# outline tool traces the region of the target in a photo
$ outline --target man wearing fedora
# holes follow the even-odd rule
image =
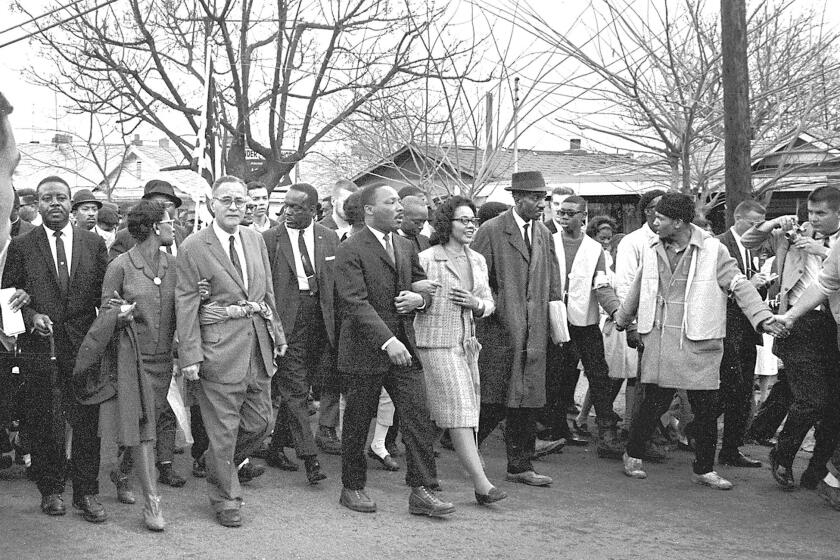
[[[546,185],[540,172],[513,173],[511,186],[505,189],[512,192],[515,207],[483,224],[476,233],[471,248],[485,256],[489,273],[489,282],[497,307],[496,313],[477,323],[477,336],[483,347],[479,357],[479,367],[481,378],[481,405],[478,439],[480,443],[492,432],[502,419],[506,419],[505,434],[508,463],[506,480],[537,486],[548,486],[552,479],[535,471],[531,461],[535,452],[537,412],[546,404],[546,367],[548,336],[548,302],[561,299],[558,263],[551,234],[540,218],[545,205]],[[540,450],[543,455],[562,445],[562,440],[546,443],[548,448]]]
[[[38,208],[38,203],[35,189],[31,188],[22,188],[17,190],[20,200],[19,215],[21,220],[30,223],[34,226],[41,225],[42,221]]]
[[[165,180],[153,179],[146,183],[142,199],[151,200],[157,202],[163,206],[171,218],[176,219],[176,209],[182,205],[182,201],[175,193],[173,186]],[[126,228],[117,232],[116,238],[109,251],[109,261],[121,254],[128,251],[136,242]],[[176,225],[174,229],[175,243],[170,247],[160,248],[177,256],[178,248],[189,233],[181,227]]]
[[[74,195],[72,199],[72,212],[76,226],[84,229],[90,231],[94,229],[97,223],[98,210],[102,208],[102,202],[96,199],[92,192],[88,189],[80,189]]]

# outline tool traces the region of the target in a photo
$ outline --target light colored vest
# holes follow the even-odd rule
[[[721,242],[711,236],[703,239],[703,246],[699,249],[692,244],[689,248],[692,252],[686,287],[684,313],[682,320],[682,330],[687,339],[695,341],[715,339],[723,339],[726,334],[726,314],[727,292],[720,288],[717,279],[719,246]],[[638,311],[638,333],[643,334],[650,333],[653,329],[658,302],[657,297],[659,284],[658,257],[654,246],[648,244],[644,250],[643,257],[641,287]]]
[[[600,319],[597,300],[593,296],[593,280],[598,261],[603,251],[602,246],[585,234],[569,273],[569,287],[565,286],[566,277],[565,273],[566,269],[565,254],[562,238],[562,232],[558,231],[553,236],[561,277],[561,288],[563,292],[568,291],[567,311],[569,323],[575,326],[586,326],[598,324]]]

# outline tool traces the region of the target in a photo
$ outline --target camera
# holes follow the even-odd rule
[[[795,242],[799,237],[805,233],[805,228],[800,225],[796,225],[795,227],[785,232],[785,236],[787,240],[791,242]]]

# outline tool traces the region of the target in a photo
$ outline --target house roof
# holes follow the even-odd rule
[[[73,192],[81,188],[93,189],[104,180],[104,171],[110,170],[121,161],[126,148],[124,144],[108,144],[92,147],[88,144],[74,143],[29,143],[17,145],[21,158],[13,177],[15,188],[35,188],[42,178],[53,175],[60,176],[68,182]]]

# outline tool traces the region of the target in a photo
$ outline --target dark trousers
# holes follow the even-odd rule
[[[285,356],[279,359],[276,383],[281,397],[281,404],[275,424],[275,433],[282,432],[283,422],[287,423],[298,458],[317,455],[317,450],[310,425],[308,399],[311,380],[316,373],[323,353],[327,338],[319,301],[316,295],[301,294],[293,332],[286,333],[288,348]],[[272,438],[272,449],[282,452],[281,438]]]
[[[482,404],[480,408],[478,439],[479,446],[502,420],[506,420],[504,438],[506,443],[507,461],[507,471],[512,474],[522,473],[534,469],[531,460],[533,454],[536,435],[536,419],[540,409],[530,408],[508,408],[503,405],[493,404]]]
[[[342,385],[346,390],[346,407],[344,413],[342,440],[342,480],[344,487],[352,490],[365,488],[366,482],[366,471],[367,465],[364,451],[371,420],[376,414],[382,386],[388,392],[402,421],[401,428],[406,449],[407,468],[406,481],[410,487],[429,486],[436,482],[437,474],[433,448],[435,429],[428,412],[422,370],[416,365],[405,367],[392,365],[387,372],[367,375],[343,374]]]
[[[727,334],[724,340],[724,351],[720,367],[719,412],[725,417],[721,452],[734,453],[741,446],[750,416],[756,358],[757,354],[756,349],[754,332],[750,324],[742,317],[728,315]]]
[[[190,418],[191,430],[194,442],[191,447],[191,455],[194,460],[198,460],[207,450],[209,446],[209,439],[202,419],[200,407],[198,404],[190,406]]]
[[[566,422],[566,409],[573,402],[575,388],[579,377],[578,362],[582,362],[590,386],[590,397],[599,420],[613,419],[615,415],[612,404],[616,394],[615,387],[608,376],[609,370],[605,358],[602,334],[597,324],[582,327],[569,325],[570,341],[561,347],[551,345],[549,351],[549,363],[546,374],[546,397],[547,401],[544,417],[549,425],[553,426],[558,435],[563,435],[563,431],[568,429]]]
[[[694,473],[703,474],[713,471],[717,438],[718,390],[689,390],[687,393],[694,417],[693,424],[693,434],[696,440],[695,447]],[[645,445],[657,427],[660,418],[671,405],[676,389],[664,388],[654,384],[642,384],[643,399],[637,414],[633,419],[626,450],[628,455],[635,458],[642,458],[645,454]]]
[[[824,465],[833,453],[840,435],[840,353],[837,348],[837,327],[831,315],[818,311],[808,311],[795,325],[789,337],[777,340],[776,351],[784,363],[786,376],[791,390],[792,400],[785,425],[777,440],[776,455],[780,465],[790,468],[797,453],[810,428],[816,426],[815,435],[816,443],[811,464]]]
[[[787,415],[792,399],[791,391],[784,368],[778,371],[777,380],[771,388],[767,397],[757,410],[747,431],[746,437],[752,439],[770,439],[775,435]]]
[[[99,405],[82,405],[75,401],[71,384],[72,371],[74,359],[58,358],[59,379],[63,380],[61,391],[62,409],[59,413],[61,429],[56,429],[52,407],[52,392],[47,371],[34,371],[29,374],[26,388],[27,410],[26,425],[32,439],[32,465],[37,487],[42,495],[61,494],[64,490],[64,476],[66,468],[66,434],[63,428],[63,419],[70,423],[72,430],[71,473],[74,499],[87,495],[98,494],[98,475],[100,464],[100,438],[98,434]]]

